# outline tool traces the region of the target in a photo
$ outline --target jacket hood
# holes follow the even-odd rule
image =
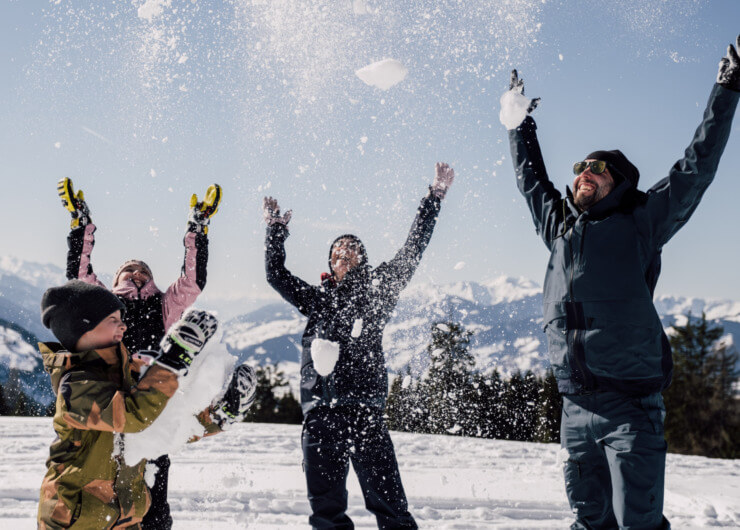
[[[364,245],[360,239],[356,236],[352,234],[345,234],[341,235],[334,240],[330,246],[328,261],[329,271],[333,276],[333,270],[331,262],[331,256],[333,249],[337,242],[343,239],[350,239],[355,242],[359,245],[360,262],[357,266],[367,266],[368,262],[367,252]]]
[[[123,263],[118,269],[114,275],[112,285],[114,291],[119,283],[119,278],[125,268],[129,266],[135,265],[144,269],[153,281],[153,275],[149,265],[142,261],[133,259],[135,260],[129,260]]]

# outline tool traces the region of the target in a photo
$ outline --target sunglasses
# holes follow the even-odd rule
[[[597,175],[603,173],[607,168],[607,162],[599,160],[593,161],[584,161],[576,162],[573,166],[573,171],[575,175],[579,175],[585,171],[589,168],[593,174]]]

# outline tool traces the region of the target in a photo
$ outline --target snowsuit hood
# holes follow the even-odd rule
[[[115,289],[119,283],[119,279],[125,268],[132,266],[137,266],[145,270],[145,271],[149,276],[150,280],[149,284],[153,279],[153,275],[151,270],[149,266],[145,262],[140,260],[133,259],[125,262],[120,266],[114,275],[112,284],[112,288]]]
[[[356,236],[352,234],[345,234],[339,236],[334,240],[330,246],[328,259],[328,263],[330,274],[333,275],[332,259],[331,258],[334,247],[337,243],[339,241],[343,239],[349,239],[357,243],[359,247],[360,262],[359,262],[358,266],[368,266],[368,261],[367,252],[365,247],[361,240]]]

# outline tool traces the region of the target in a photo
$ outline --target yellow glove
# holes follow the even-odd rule
[[[71,214],[72,219],[69,226],[73,229],[86,225],[91,222],[90,217],[90,211],[84,199],[84,194],[81,189],[75,194],[72,181],[69,177],[58,180],[57,191],[63,205]]]
[[[192,195],[190,201],[190,212],[188,220],[188,230],[194,232],[207,234],[211,217],[217,213],[222,197],[222,188],[217,184],[212,184],[207,190],[203,201],[199,202],[196,194]]]

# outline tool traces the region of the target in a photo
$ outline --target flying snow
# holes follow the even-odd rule
[[[317,338],[312,341],[311,348],[311,355],[314,363],[314,367],[319,375],[324,376],[331,374],[338,359],[339,353],[339,344],[335,342]]]
[[[355,319],[351,333],[352,338],[357,338],[361,335],[363,327],[363,319],[359,318],[360,319]]]
[[[527,110],[530,104],[530,99],[518,92],[515,88],[504,93],[500,99],[501,109],[500,108],[499,118],[502,124],[509,130],[515,129],[523,122],[527,115]]]
[[[153,459],[163,454],[173,454],[180,450],[194,436],[202,436],[203,428],[195,416],[208,407],[214,399],[223,392],[232,372],[236,359],[227,351],[225,343],[221,343],[222,332],[218,332],[209,342],[201,353],[195,358],[187,375],[179,377],[179,388],[158,418],[145,430],[139,433],[126,435],[125,459],[131,466],[144,458]]]
[[[367,84],[381,89],[382,90],[387,90],[404,80],[409,70],[400,62],[394,59],[386,59],[370,64],[354,72],[357,77]]]
[[[138,8],[137,13],[139,18],[152,22],[154,18],[159,17],[163,12],[165,7],[171,7],[172,0],[146,0],[146,2]]]

